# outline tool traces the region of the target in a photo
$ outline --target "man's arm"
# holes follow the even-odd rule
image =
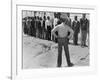
[[[69,39],[73,36],[74,32],[69,26],[68,29],[69,33],[70,31],[70,35],[68,37]]]
[[[45,28],[47,31],[47,21],[45,21]]]
[[[52,29],[51,34],[55,36],[54,37],[58,38],[56,37],[58,37],[55,32],[58,31],[58,26],[56,26]]]
[[[74,31],[74,20],[72,23],[72,28]]]

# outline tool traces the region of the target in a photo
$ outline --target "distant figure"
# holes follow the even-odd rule
[[[51,40],[51,33],[52,25],[50,19],[50,17],[48,15],[46,22],[45,22],[46,34],[46,38],[47,40]]]
[[[36,16],[36,37],[39,38],[39,29],[40,25],[39,22],[40,24],[39,20],[39,16]]]
[[[87,46],[86,43],[87,34],[88,30],[89,22],[87,18],[86,19],[86,14],[83,14],[81,19],[80,20],[81,33],[81,46],[83,47]]]
[[[32,20],[31,24],[32,26],[32,36],[36,37],[36,32],[35,21],[35,17],[33,17]]]
[[[72,28],[71,23],[70,13],[67,13],[68,25],[71,29]],[[70,35],[70,32],[68,32],[68,35]],[[68,42],[69,44],[69,40],[68,38]]]
[[[45,26],[46,16],[43,17],[43,22],[42,29],[43,39],[46,39],[46,30]]]
[[[67,13],[68,25],[69,27],[73,27],[70,25],[72,24],[70,16],[70,13]]]
[[[55,27],[60,24],[61,24],[60,17],[60,16],[55,15],[54,21],[54,25],[53,23],[54,27]],[[53,42],[54,41],[57,43],[58,42],[56,36],[55,38],[52,34],[53,38]],[[57,36],[58,34],[57,30],[56,32],[55,32]]]
[[[31,21],[30,17],[27,17],[26,23],[27,29],[27,30],[28,33],[26,34],[31,35]]]
[[[74,45],[78,45],[78,34],[80,30],[80,23],[77,19],[77,15],[76,17],[75,15],[74,20],[72,23],[72,28],[74,31],[73,41]]]
[[[40,16],[39,19],[38,27],[39,33],[39,38],[42,38],[42,18]]]
[[[28,33],[26,24],[26,20],[25,17],[22,21],[22,25],[24,33],[25,34],[27,34]]]
[[[70,39],[73,35],[73,31],[68,25],[68,19],[65,17],[68,15],[64,14],[61,14],[61,19],[62,23],[56,26],[52,31],[52,35],[54,35],[57,39],[58,37],[58,54],[57,67],[61,67],[62,61],[62,48],[64,45],[65,54],[68,66],[69,67],[73,66],[73,65],[70,60],[69,50],[68,45],[68,39]],[[57,36],[55,32],[56,32],[57,30],[58,34]],[[68,32],[70,32],[69,36],[68,33]]]
[[[54,29],[58,24],[59,19],[58,18],[55,14],[54,22],[53,26],[54,24]],[[57,38],[55,37],[54,36],[55,35],[51,35],[53,36],[53,40],[55,42],[57,42]],[[57,32],[56,33],[57,35]]]

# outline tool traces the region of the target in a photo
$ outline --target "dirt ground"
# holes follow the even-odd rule
[[[55,68],[57,65],[58,48],[58,44],[53,42],[54,41],[49,41],[36,38],[35,37],[23,36],[23,54],[22,52],[23,56],[23,64],[22,64],[24,69],[39,68]],[[72,67],[79,66],[89,66],[89,51],[88,47],[86,47],[82,48],[80,45],[76,46],[72,44],[69,44],[69,50],[72,64],[73,62],[75,66]],[[62,67],[67,67],[67,64],[64,52],[64,48],[63,50],[62,59]],[[69,41],[72,42],[72,40]]]

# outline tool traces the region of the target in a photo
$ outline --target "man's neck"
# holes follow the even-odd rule
[[[66,26],[68,25],[63,22],[62,24],[65,26]]]
[[[86,16],[85,18],[82,19],[85,20],[86,20]]]

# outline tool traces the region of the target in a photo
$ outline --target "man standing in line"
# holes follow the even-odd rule
[[[32,27],[32,36],[36,37],[36,32],[35,23],[35,19],[36,18],[32,17],[32,23],[31,21]]]
[[[46,36],[47,41],[48,40],[51,40],[51,29],[52,25],[50,19],[50,17],[48,15],[46,22],[45,23],[46,33],[47,31]]]
[[[59,19],[58,19],[57,15],[54,15],[54,24],[53,24],[55,29],[56,25],[57,27],[57,23]],[[57,43],[57,38],[55,38],[52,34],[53,38],[53,41]],[[56,33],[57,35],[57,32]]]
[[[72,28],[71,23],[70,13],[67,13],[68,25],[71,29]],[[68,35],[70,35],[70,32],[68,32]],[[68,42],[69,44],[69,40],[68,38]]]
[[[27,17],[27,19],[26,23],[28,35],[32,34],[31,33],[31,21],[30,17]]]
[[[36,16],[36,37],[39,38],[39,26],[40,28],[39,20],[39,16]]]
[[[42,31],[43,35],[43,39],[46,39],[46,31],[45,26],[46,16],[44,16],[43,19],[43,24],[42,29],[43,27]]]
[[[89,24],[88,26],[89,22],[87,18],[86,19],[86,14],[83,14],[81,19],[80,20],[81,33],[81,45],[82,47],[86,46],[86,41],[87,35],[87,31]]]
[[[39,17],[38,28],[38,35],[40,39],[41,37],[42,30],[41,23],[41,17]]]
[[[74,31],[73,41],[74,45],[78,45],[77,41],[78,43],[78,34],[80,30],[80,23],[77,19],[77,15],[76,17],[75,15],[74,20],[72,23],[72,28]]]
[[[68,44],[68,39],[70,39],[71,38],[73,34],[73,30],[68,26],[68,19],[65,17],[68,15],[64,14],[61,14],[61,19],[62,23],[56,26],[52,31],[52,35],[54,35],[57,39],[58,37],[58,54],[57,67],[61,67],[62,61],[62,47],[64,46],[65,53],[66,59],[68,66],[69,67],[73,66],[73,63],[71,63],[70,58]],[[56,32],[57,30],[58,34],[57,36],[55,32]],[[68,36],[68,32],[70,32],[70,33]]]

